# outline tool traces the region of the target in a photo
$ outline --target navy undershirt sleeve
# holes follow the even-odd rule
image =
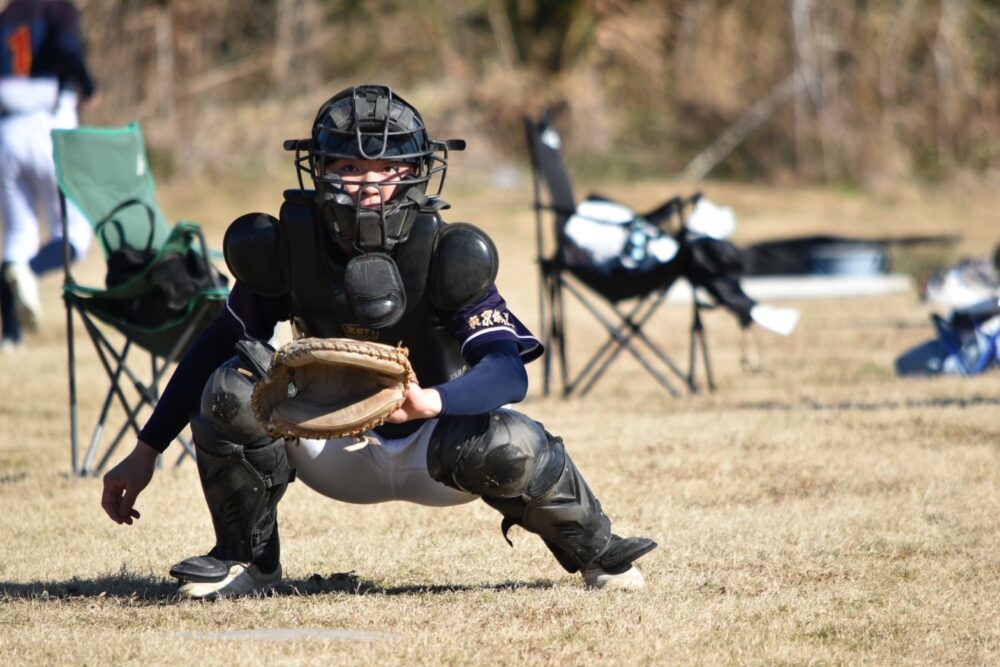
[[[442,400],[442,415],[474,415],[483,414],[507,404],[522,401],[528,391],[528,377],[516,342],[507,340],[498,340],[483,345],[476,350],[476,358],[469,359],[471,369],[455,380],[436,386]]]
[[[219,366],[234,356],[236,343],[244,337],[265,341],[272,336],[276,323],[288,319],[289,305],[285,299],[264,297],[254,293],[237,280],[230,294],[224,312],[207,327],[180,361],[151,416],[140,433],[139,438],[161,453],[189,422],[191,416],[199,410],[201,394],[208,379]]]
[[[198,411],[203,387],[215,369],[234,355],[234,346],[240,339],[242,334],[239,324],[230,316],[223,314],[214,320],[194,342],[175,370],[151,416],[139,434],[139,439],[162,453],[188,423],[192,414]]]

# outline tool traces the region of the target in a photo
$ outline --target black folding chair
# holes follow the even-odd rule
[[[85,128],[53,131],[57,177],[62,199],[64,223],[70,200],[93,226],[107,263],[109,282],[104,287],[85,286],[76,281],[70,268],[68,237],[65,245],[66,261],[63,295],[66,307],[69,372],[72,472],[80,476],[101,472],[126,434],[140,434],[140,410],[154,408],[160,397],[160,384],[173,362],[179,359],[197,336],[222,309],[229,292],[222,277],[213,269],[200,225],[183,220],[170,228],[160,210],[140,128],[136,123],[120,128]],[[77,358],[75,342],[74,311],[89,336],[109,382],[86,452],[81,461],[78,438]],[[124,419],[115,429],[98,460],[111,410],[116,403],[124,412]],[[129,356],[134,351],[149,359],[149,373],[134,367]],[[194,451],[190,440],[182,435],[177,437],[183,448],[177,464]],[[179,279],[192,274],[199,276],[196,284],[186,283],[182,294]],[[120,275],[112,281],[116,268]]]
[[[579,210],[572,184],[561,155],[561,139],[553,123],[553,110],[548,110],[538,119],[524,118],[534,177],[537,259],[540,269],[540,313],[544,343],[552,353],[544,358],[544,393],[550,393],[553,356],[559,361],[564,397],[587,394],[623,350],[632,355],[664,389],[674,396],[681,395],[670,378],[678,380],[692,393],[701,390],[696,375],[699,356],[704,366],[707,387],[711,392],[715,388],[701,311],[715,307],[701,300],[694,289],[687,370],[683,370],[643,329],[667,298],[668,292],[685,270],[684,261],[666,263],[655,270],[614,276],[567,259],[566,222]],[[609,336],[574,376],[569,369],[564,295],[568,291],[594,316]],[[700,193],[688,197],[674,197],[639,217],[660,227],[683,244],[685,211],[699,200]],[[547,232],[546,214],[552,215],[552,232]],[[554,248],[548,248],[546,237],[554,234]],[[548,197],[543,197],[543,183]],[[589,199],[604,199],[593,195]]]

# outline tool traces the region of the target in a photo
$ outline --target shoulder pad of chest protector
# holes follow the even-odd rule
[[[444,310],[456,310],[481,298],[493,284],[498,273],[499,259],[496,246],[486,233],[471,224],[463,223],[446,224],[439,234],[428,287],[430,300],[434,306]]]
[[[226,263],[233,276],[255,293],[270,297],[282,296],[289,291],[288,266],[285,256],[287,252],[278,219],[266,213],[249,213],[239,217],[231,223],[224,236],[223,251]]]

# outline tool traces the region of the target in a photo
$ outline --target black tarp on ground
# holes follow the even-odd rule
[[[833,275],[845,273],[856,275],[875,275],[885,273],[888,265],[888,256],[885,244],[864,239],[829,235],[816,235],[804,237],[783,239],[755,244],[743,249],[746,268],[745,275]]]
[[[932,270],[948,264],[950,254],[961,239],[959,235],[936,235],[892,237],[869,239],[835,235],[812,235],[757,243],[743,248],[746,269],[744,275],[763,276],[786,275],[881,275],[891,271],[911,273],[922,279]]]

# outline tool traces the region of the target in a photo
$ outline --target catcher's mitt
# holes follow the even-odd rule
[[[256,418],[269,433],[277,437],[298,437],[316,439],[337,438],[360,434],[385,422],[391,413],[403,404],[410,383],[416,380],[409,361],[406,348],[345,338],[304,338],[286,344],[275,353],[266,376],[256,384],[252,397],[252,405]]]

